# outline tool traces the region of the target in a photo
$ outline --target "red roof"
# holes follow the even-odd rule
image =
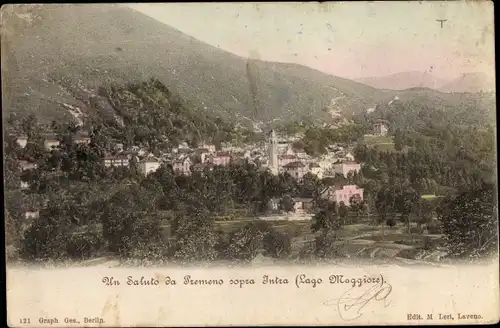
[[[224,152],[218,152],[216,153],[216,157],[230,157],[230,152],[226,152],[228,151]]]

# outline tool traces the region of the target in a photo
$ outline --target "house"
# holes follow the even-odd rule
[[[78,134],[73,138],[73,142],[77,144],[89,144],[91,142],[91,138],[88,135],[84,134]]]
[[[29,183],[25,181],[21,181],[20,183],[20,187],[22,190],[26,190],[29,189]]]
[[[321,167],[318,163],[310,163],[309,166],[309,170],[312,174],[316,175],[319,179],[322,179],[323,171]]]
[[[210,154],[208,157],[208,161],[207,162],[214,165],[221,165],[225,166],[229,164],[231,161],[231,154],[228,152],[218,152],[214,154]]]
[[[21,136],[17,136],[16,141],[21,148],[25,148],[27,144],[28,138],[28,137],[24,135],[19,135]]]
[[[207,148],[201,148],[196,151],[197,156],[200,158],[200,162],[203,163],[205,163],[207,160],[210,153],[210,150]]]
[[[59,146],[60,142],[55,135],[46,135],[44,142],[44,147],[48,150],[50,150]]]
[[[182,142],[178,147],[179,151],[181,149],[190,149],[190,148],[187,142]]]
[[[295,155],[295,151],[293,149],[292,145],[288,144],[286,144],[286,148],[283,149],[282,155]]]
[[[190,158],[186,157],[182,159],[175,160],[172,165],[173,171],[179,174],[186,175],[190,175],[191,171],[192,162]]]
[[[343,202],[346,206],[350,206],[350,201],[352,196],[357,195],[360,197],[360,200],[363,200],[363,193],[364,189],[360,188],[356,185],[345,185],[343,186],[331,186],[327,188],[321,192],[321,197],[337,203]]]
[[[270,211],[278,211],[279,209],[280,202],[278,198],[274,197],[270,199],[268,203],[268,207]]]
[[[147,175],[151,173],[156,171],[161,165],[161,162],[157,159],[153,157],[148,157],[139,161],[139,170],[143,173],[141,174]]]
[[[349,161],[353,162],[355,159],[353,155],[349,152],[344,156],[347,161]]]
[[[347,177],[349,172],[354,172],[358,173],[361,169],[361,167],[359,163],[351,161],[344,161],[344,162],[333,164],[333,170],[335,174],[340,174],[344,176],[345,177]]]
[[[109,154],[104,157],[104,165],[107,167],[128,167],[129,165],[129,159],[126,155],[122,154],[118,154],[114,155]]]
[[[202,144],[197,148],[202,149],[206,149],[209,153],[213,153],[216,152],[216,146],[212,144],[202,143],[204,144]]]
[[[311,212],[313,208],[313,198],[293,198],[294,204],[295,212],[299,214]]]
[[[123,143],[117,143],[115,144],[114,145],[114,150],[117,151],[123,151],[124,147]]]
[[[385,120],[379,119],[375,121],[374,125],[373,123],[374,135],[382,136],[386,136],[388,132],[388,130],[389,122]]]
[[[306,173],[307,175],[308,169],[308,167],[303,163],[299,161],[295,161],[297,162],[293,162],[286,164],[288,165],[283,166],[283,171],[289,174],[293,177],[298,180],[301,180]]]
[[[21,160],[20,159],[19,164],[21,171],[32,170],[30,169],[35,169],[39,166],[35,163],[29,162],[25,160]]]
[[[296,155],[299,159],[304,159],[306,160],[310,158],[312,156],[310,156],[305,152],[297,152]]]
[[[283,167],[290,163],[298,161],[298,157],[294,155],[284,154],[279,156],[278,157],[278,162],[280,167]]]
[[[31,211],[26,211],[25,214],[25,218],[27,219],[31,219],[29,218],[34,219],[39,218],[40,214],[38,210],[29,210]]]
[[[193,170],[193,171],[198,172],[202,172],[206,169],[210,171],[212,171],[214,169],[214,165],[209,163],[204,163],[202,164],[196,164],[192,166]]]

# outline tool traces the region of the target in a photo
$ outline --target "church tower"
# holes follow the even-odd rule
[[[278,155],[277,138],[274,129],[270,132],[269,139],[268,147],[269,155],[269,167],[272,173],[274,174],[278,174]]]

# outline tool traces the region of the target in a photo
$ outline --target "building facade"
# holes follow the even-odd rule
[[[344,176],[345,177],[347,177],[349,172],[354,172],[358,173],[361,169],[361,165],[359,163],[351,161],[345,161],[341,163],[333,164],[333,170],[335,174],[340,174]]]
[[[129,165],[129,159],[126,155],[120,154],[116,155],[108,155],[104,157],[104,165],[107,167],[128,167]]]
[[[350,202],[351,198],[355,195],[359,196],[360,200],[363,200],[363,195],[364,189],[360,188],[356,185],[345,185],[343,186],[332,186],[326,189],[321,193],[321,197],[340,204],[342,201],[346,206],[350,206]]]
[[[228,152],[218,152],[214,154],[210,154],[208,157],[208,163],[215,165],[217,165],[226,166],[230,164],[231,160],[231,154]]]
[[[374,134],[380,136],[385,136],[388,134],[388,130],[389,122],[385,120],[378,120],[373,124]]]
[[[178,174],[187,175],[189,175],[191,172],[192,161],[187,156],[186,158],[174,161],[172,165],[173,171]]]
[[[292,162],[284,166],[283,167],[283,171],[289,174],[294,178],[297,180],[301,180],[305,174],[309,173],[308,166],[303,163],[299,161],[295,161],[297,162]]]
[[[161,165],[161,162],[155,158],[148,158],[141,160],[139,163],[139,170],[143,173],[141,174],[147,175],[151,173],[156,171]]]

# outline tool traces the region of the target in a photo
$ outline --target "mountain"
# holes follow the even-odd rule
[[[173,94],[179,97],[201,115],[206,114],[261,129],[267,125],[302,120],[324,123],[338,122],[340,115],[348,118],[366,114],[378,115],[374,108],[398,99],[405,101],[416,99],[421,103],[433,104],[440,103],[449,115],[463,98],[472,98],[476,96],[448,94],[420,87],[402,91],[382,90],[354,81],[326,74],[298,64],[269,62],[244,58],[204,43],[132,9],[124,6],[99,4],[95,5],[2,5],[2,107],[5,114],[23,116],[33,113],[43,123],[50,123],[54,120],[71,120],[84,121],[87,117],[100,116],[112,117],[118,122],[123,122],[124,118],[111,99],[102,96],[101,90],[157,79]],[[401,111],[413,109],[404,107]]]
[[[355,79],[355,81],[378,89],[401,90],[420,87],[438,90],[445,82],[445,81],[436,77],[429,73],[414,71],[410,71],[406,72],[402,72],[386,76],[378,77],[371,77]]]
[[[130,8],[117,5],[27,5],[27,6],[2,6],[3,35],[2,40],[2,68],[4,96],[3,107],[6,112],[31,113],[46,121],[71,117],[69,109],[87,114],[95,110],[89,100],[96,96],[100,85],[113,83],[122,84],[157,78],[173,92],[200,109],[218,113],[226,117],[244,121],[265,122],[313,117],[323,120],[329,119],[330,115],[326,107],[332,104],[347,114],[362,111],[380,101],[391,100],[391,95],[353,81],[325,74],[297,64],[277,63],[243,58],[197,40]]]
[[[475,72],[477,73],[470,73],[464,74],[458,78],[444,85],[440,90],[440,91],[448,93],[454,92],[457,93],[468,92],[491,91],[495,90],[495,79],[487,74],[483,73]]]

